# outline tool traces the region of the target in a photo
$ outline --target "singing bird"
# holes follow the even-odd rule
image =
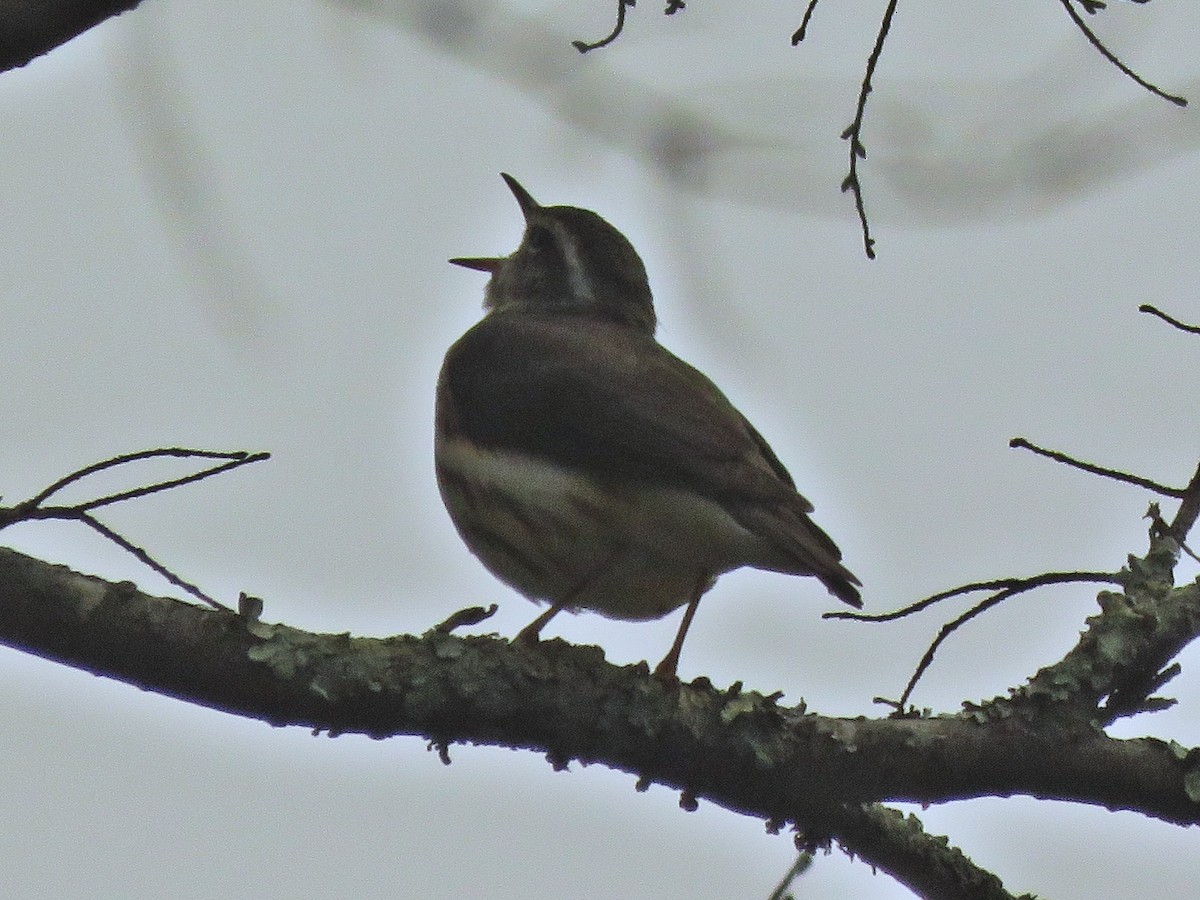
[[[463,541],[494,575],[527,597],[550,606],[517,636],[535,643],[542,629],[559,611],[588,609],[624,621],[652,619],[687,605],[678,634],[655,674],[671,680],[699,600],[721,574],[743,566],[789,574],[815,576],[836,598],[860,608],[859,580],[842,564],[839,548],[807,515],[814,510],[762,436],[707,377],[662,347],[655,339],[656,317],[644,263],[624,235],[594,212],[570,206],[540,206],[514,178],[502,173],[525,218],[524,237],[513,255],[500,258],[455,258],[451,263],[491,274],[485,293],[485,316],[448,350],[440,375],[436,395],[435,468],[442,499]]]

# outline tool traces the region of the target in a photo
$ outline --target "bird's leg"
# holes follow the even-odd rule
[[[596,572],[602,572],[610,566],[617,557],[619,551],[615,550],[606,557],[605,562],[581,578],[564,599],[555,602],[532,622],[518,633],[515,639],[525,644],[536,644],[539,640],[540,632],[551,619],[564,609],[574,606],[574,600],[579,596],[594,577]]]
[[[569,605],[566,601],[552,604],[546,611],[542,613],[532,622],[518,633],[515,640],[528,644],[538,643],[540,632],[552,618]]]
[[[712,583],[711,577],[705,576],[697,586],[693,597],[687,606],[678,631],[673,643],[668,653],[654,670],[654,676],[667,681],[677,681],[676,670],[684,640],[696,612],[700,599]]]

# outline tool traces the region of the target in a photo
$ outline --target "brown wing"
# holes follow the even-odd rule
[[[796,556],[796,571],[816,574],[840,599],[859,606],[854,576],[840,565],[838,547],[806,516],[813,506],[795,491],[793,480],[761,436],[708,378],[647,337],[622,326],[595,320],[492,313],[470,331],[448,352],[439,387],[439,415],[443,428],[454,429],[483,446],[522,452],[604,477],[673,485],[721,502],[743,525]]]

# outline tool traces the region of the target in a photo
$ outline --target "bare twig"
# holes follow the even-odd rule
[[[1104,44],[1087,25],[1074,7],[1072,0],[1060,0],[1071,19],[1095,49],[1120,71],[1140,86],[1163,99],[1181,107],[1186,107],[1188,102],[1185,98],[1167,93],[1144,79],[1126,65],[1114,54]],[[1085,10],[1092,14],[1099,6],[1094,1],[1090,3],[1083,3]]]
[[[132,462],[153,458],[200,458],[226,460],[230,462],[209,470],[178,480],[138,490],[147,493],[155,492],[207,477],[225,469],[269,458],[269,453],[250,454],[244,451],[223,452],[174,447],[170,448],[159,448],[120,455],[82,468],[58,480],[25,502],[22,506],[39,507],[54,494],[92,474]],[[130,496],[114,495],[89,502],[85,508],[93,508],[144,494],[128,492]]]
[[[1089,473],[1132,484],[1162,495],[1178,499],[1185,495],[1185,489],[1175,488],[1135,475],[1081,461],[1056,451],[1045,449],[1033,444],[1023,437],[1017,437],[1010,440],[1009,444],[1011,448],[1027,449],[1034,453]]]
[[[943,625],[923,655],[895,705],[898,710],[903,711],[907,705],[908,701],[918,682],[932,663],[934,656],[941,645],[952,633],[972,619],[1022,591],[1015,589],[1007,589],[998,592],[985,599],[958,617]]]
[[[769,896],[767,900],[787,900],[792,897],[790,889],[794,881],[810,868],[814,858],[811,852],[804,850],[799,852],[795,861],[776,887]]]
[[[1177,540],[1181,542],[1186,538],[1200,514],[1200,464],[1186,487],[1182,493],[1182,502],[1174,518],[1170,524],[1170,530]]]
[[[850,126],[840,136],[850,143],[849,171],[841,186],[842,192],[852,191],[863,235],[865,253],[869,259],[875,259],[874,240],[870,235],[864,200],[858,173],[858,159],[866,159],[866,149],[861,137],[867,99],[872,90],[872,79],[892,24],[899,0],[889,0],[875,43],[869,58],[859,94],[854,118]]]
[[[876,622],[890,621],[916,613],[942,600],[984,590],[996,591],[958,617],[943,625],[919,662],[898,700],[894,701],[878,698],[876,700],[903,712],[916,685],[931,664],[937,651],[945,640],[962,625],[989,609],[1014,596],[1037,588],[1055,584],[1076,583],[1121,583],[1114,573],[1077,571],[1073,572],[1052,572],[1026,578],[1012,578],[972,583],[935,594],[901,609],[889,613],[873,614],[832,612],[824,614],[823,618],[832,618]]]
[[[1200,334],[1200,326],[1186,324],[1179,320],[1167,314],[1150,304],[1143,304],[1138,307],[1139,312],[1151,314],[1161,319],[1176,328],[1186,333],[1195,334]]]
[[[589,43],[579,40],[572,41],[572,46],[582,54],[597,49],[604,47],[616,40],[622,32],[624,28],[626,13],[626,8],[635,6],[636,0],[618,0],[616,22],[610,34],[597,42]],[[678,7],[669,3],[666,11],[669,16],[684,4],[678,4]]]
[[[824,613],[822,619],[843,619],[872,622],[885,622],[903,618],[921,611],[945,599],[986,590],[1012,590],[1017,594],[1036,588],[1055,584],[1076,583],[1118,583],[1118,579],[1112,573],[1100,572],[1075,571],[1071,572],[1052,572],[1024,578],[1006,578],[970,583],[937,593],[892,612],[872,614],[868,613],[839,611]]]
[[[818,0],[809,0],[799,28],[793,34],[791,40],[792,46],[796,46],[805,39],[808,26],[815,10]]]
[[[232,612],[230,608],[206,594],[196,586],[185,580],[151,557],[144,549],[133,544],[125,538],[81,509],[74,520],[83,523],[131,554],[141,562],[156,572],[169,582],[216,609]]]
[[[488,607],[474,606],[458,610],[434,627],[431,631],[441,633],[448,634],[459,628],[475,625],[493,616],[498,611],[498,604],[492,603]]]
[[[189,449],[176,447],[147,450],[118,456],[82,468],[59,479],[29,499],[10,508],[0,508],[0,528],[20,522],[49,520],[76,521],[86,525],[131,554],[171,583],[214,608],[228,610],[227,606],[217,601],[152,558],[148,553],[93,517],[91,510],[148,495],[198,481],[241,466],[270,458],[268,453],[227,452]],[[43,506],[53,495],[91,475],[132,462],[161,457],[215,459],[224,461],[202,471],[66,506]]]

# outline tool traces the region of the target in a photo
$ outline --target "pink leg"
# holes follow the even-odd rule
[[[682,618],[681,624],[673,643],[668,653],[654,670],[655,677],[669,681],[677,681],[676,670],[684,640],[696,612],[700,599],[711,581],[706,577],[697,588],[694,597],[689,603]]]
[[[552,605],[532,622],[518,633],[515,640],[528,644],[538,643],[540,632],[551,619],[566,607],[567,603],[557,603]]]

